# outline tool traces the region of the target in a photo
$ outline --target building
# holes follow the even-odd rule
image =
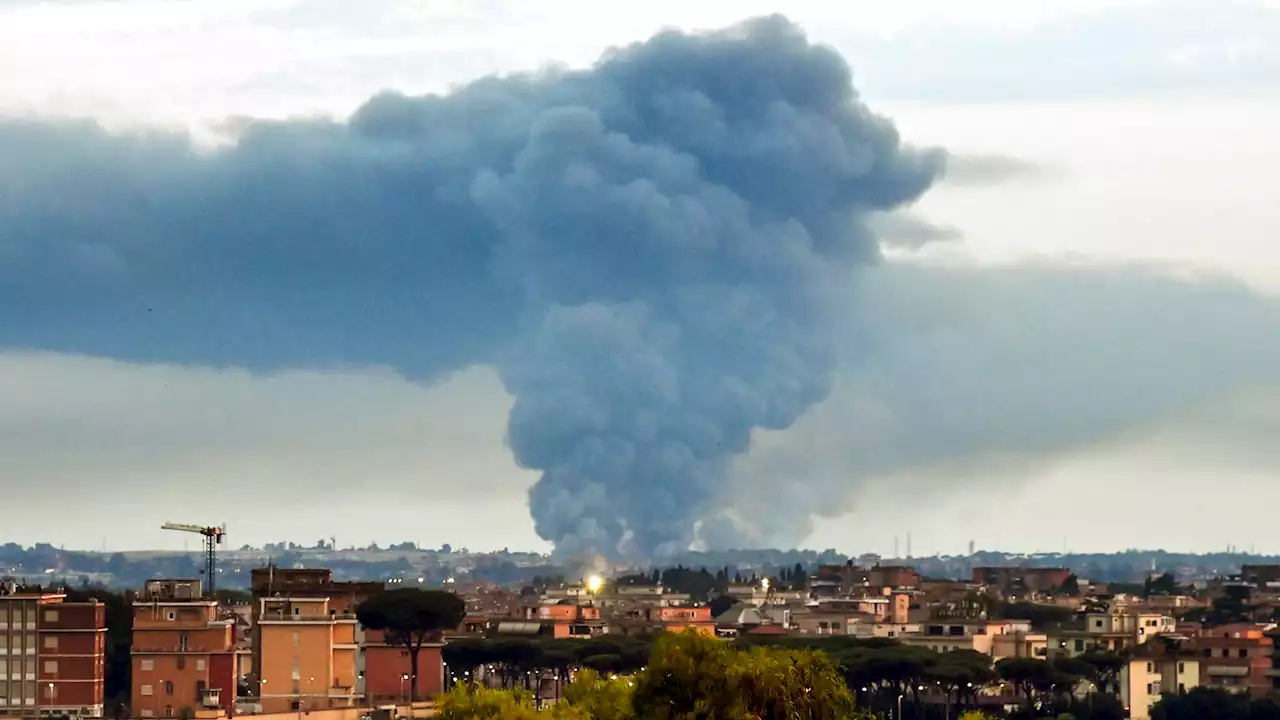
[[[340,600],[336,609],[328,597],[273,597],[257,600],[256,647],[260,711],[265,713],[356,707],[362,689],[357,687],[359,650],[355,612]]]
[[[1049,593],[1062,587],[1073,573],[1067,568],[992,567],[974,567],[972,571],[972,582],[977,585],[984,586],[996,591],[1005,596],[1025,596]]]
[[[411,677],[411,664],[408,649],[385,642],[380,633],[366,630],[362,649],[364,669],[365,704],[374,705],[407,701],[411,696],[408,684]],[[444,690],[444,666],[442,654],[443,642],[427,642],[419,649],[418,657],[417,699],[430,699]]]
[[[360,602],[386,590],[385,584],[377,582],[342,582],[333,580],[331,570],[323,568],[279,568],[272,564],[265,567],[252,569],[250,585],[253,599],[250,615],[251,625],[251,659],[249,665],[253,667],[256,693],[262,694],[260,671],[262,664],[261,652],[263,645],[261,637],[260,613],[262,608],[261,600],[267,598],[324,599],[330,611],[352,617]],[[363,653],[356,653],[357,668],[355,694],[361,697],[364,693],[365,670]],[[363,641],[363,631],[357,627],[355,638],[357,645]]]
[[[1044,658],[1047,653],[1047,637],[1042,633],[1032,632],[1029,620],[985,620],[981,621],[953,621],[924,623],[921,632],[898,638],[906,645],[928,648],[937,652],[946,652],[958,650],[971,650],[991,656],[995,660],[1012,657]]]
[[[1152,706],[1158,701],[1163,693],[1184,693],[1198,686],[1200,675],[1200,662],[1193,657],[1169,656],[1157,651],[1155,647],[1143,647],[1121,669],[1119,676],[1120,698],[1131,720],[1150,720]]]
[[[63,593],[23,592],[12,582],[0,588],[0,717],[35,717],[46,715],[102,718],[103,709],[105,650],[105,607],[98,602],[66,602]]]
[[[1256,697],[1266,697],[1274,691],[1274,681],[1271,674],[1275,649],[1274,639],[1267,634],[1276,626],[1238,624],[1202,629],[1200,633],[1186,642],[1185,647],[1199,656],[1201,676],[1198,684],[1236,692],[1247,692]]]
[[[131,657],[132,671],[131,705],[135,718],[168,718],[189,715],[199,710],[234,710],[238,677],[237,672],[236,621],[232,618],[221,618],[217,601],[203,599],[200,580],[153,580],[147,582],[140,597],[134,601]]]

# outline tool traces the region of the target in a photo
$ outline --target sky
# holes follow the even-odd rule
[[[1280,533],[1267,510],[1280,500],[1273,437],[1280,424],[1276,307],[1280,300],[1280,212],[1269,183],[1280,154],[1280,49],[1263,41],[1280,33],[1280,3],[1265,0],[907,1],[850,11],[825,2],[652,2],[618,7],[582,2],[283,1],[166,2],[0,0],[0,117],[40,123],[87,117],[118,133],[186,130],[214,145],[249,118],[347,117],[379,91],[442,94],[483,76],[589,65],[613,46],[638,42],[665,28],[705,31],[779,11],[845,57],[861,98],[915,146],[943,146],[953,156],[948,176],[903,212],[882,218],[888,266],[851,285],[838,329],[835,388],[789,428],[757,432],[751,450],[737,459],[726,496],[770,541],[851,552],[888,552],[910,532],[915,553],[960,552],[969,545],[1015,550],[1218,549],[1228,545],[1280,553]],[[174,359],[131,352],[124,332],[101,353],[69,349],[35,327],[0,339],[0,479],[8,538],[86,548],[181,548],[187,540],[158,531],[163,521],[227,524],[234,544],[336,537],[340,545],[411,540],[427,545],[546,549],[530,518],[527,491],[539,473],[518,467],[506,438],[513,404],[500,370],[479,363],[424,377],[375,357],[256,366],[230,350]],[[43,317],[1,291],[0,322]],[[878,339],[873,357],[851,350],[853,337]],[[76,522],[51,523],[70,501]],[[778,496],[804,496],[780,513]]]

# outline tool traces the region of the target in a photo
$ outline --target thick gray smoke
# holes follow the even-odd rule
[[[713,34],[668,33],[610,54],[588,71],[482,80],[444,97],[375,97],[347,121],[249,122],[234,147],[201,155],[183,137],[115,137],[79,124],[0,122],[0,345],[150,359],[272,367],[361,362],[389,363],[423,379],[469,364],[493,363],[516,400],[509,422],[509,444],[519,464],[543,472],[529,499],[537,531],[564,552],[644,557],[685,548],[724,490],[729,461],[747,450],[754,430],[787,428],[830,391],[834,366],[832,285],[848,267],[879,259],[869,220],[919,197],[941,172],[943,155],[904,148],[892,126],[858,102],[845,61],[775,16]]]

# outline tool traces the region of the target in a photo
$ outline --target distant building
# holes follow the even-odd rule
[[[136,718],[174,718],[204,710],[234,711],[237,692],[237,664],[235,620],[220,618],[217,600],[203,600],[200,580],[153,580],[147,582],[142,593],[134,603],[131,656],[132,670],[131,707]]]
[[[1070,570],[1065,568],[999,567],[975,567],[972,571],[972,582],[997,591],[1004,595],[1044,594],[1061,588],[1072,574]]]
[[[1047,639],[1044,633],[1033,632],[1029,621],[1019,620],[986,620],[982,621],[953,621],[923,623],[921,632],[898,638],[906,645],[928,648],[937,652],[947,652],[959,650],[970,650],[991,656],[995,660],[1012,657],[1044,658],[1047,653]]]
[[[1272,666],[1275,649],[1274,639],[1268,634],[1276,625],[1235,624],[1203,629],[1199,634],[1185,643],[1185,647],[1199,657],[1201,673],[1200,685],[1249,694],[1258,697],[1267,697],[1273,690]]]
[[[1150,720],[1152,706],[1158,701],[1163,693],[1183,693],[1199,686],[1200,662],[1192,657],[1172,656],[1157,652],[1155,647],[1143,647],[1121,669],[1119,676],[1120,698],[1131,720]]]
[[[66,602],[63,594],[39,592],[24,592],[11,582],[0,588],[0,717],[34,717],[50,715],[95,718],[103,716],[105,630],[105,607],[97,602]]]

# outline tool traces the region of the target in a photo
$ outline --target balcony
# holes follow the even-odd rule
[[[269,610],[260,614],[259,622],[306,623],[356,622],[356,614],[348,612],[323,614],[313,613],[296,613]]]
[[[1206,669],[1206,675],[1212,676],[1245,677],[1249,675],[1250,667],[1241,665],[1237,666],[1209,665]]]

